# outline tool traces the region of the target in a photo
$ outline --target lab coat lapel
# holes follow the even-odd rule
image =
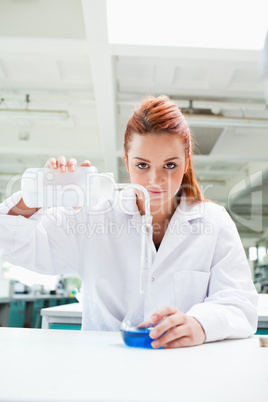
[[[153,263],[153,269],[155,270],[173,251],[175,249],[187,238],[190,232],[190,223],[183,217],[179,216],[176,210],[170,222],[167,230],[163,238]],[[172,225],[175,221],[176,218],[176,225],[173,231],[173,225]]]
[[[139,234],[140,233],[141,235],[142,220],[141,216],[139,212],[138,212],[136,213],[135,213],[131,219],[131,224],[135,227]]]
[[[134,190],[131,188],[124,190],[125,191],[120,194],[119,204],[121,211],[128,215],[132,215],[131,221],[131,225],[136,229],[138,233],[141,233],[142,220],[136,201],[136,196]]]
[[[198,219],[204,215],[204,203],[199,203],[189,206],[187,203],[187,198],[182,195],[179,205],[173,215],[157,253],[155,247],[152,241],[152,267],[154,271],[178,246],[191,234],[191,221]],[[132,215],[131,224],[136,228],[137,232],[141,234],[142,220],[136,202],[136,197],[133,189],[127,189],[124,201],[123,203],[121,199],[121,209],[126,213]]]
[[[201,218],[203,215],[202,207],[200,208],[201,204],[197,204],[191,207],[188,206],[185,198],[182,198],[181,202],[174,213],[163,238],[159,249],[154,260],[152,267],[154,271],[187,237],[191,234],[192,230],[192,226],[191,222]]]
[[[142,219],[136,202],[136,196],[134,190],[131,188],[125,190],[119,195],[118,202],[119,207],[122,212],[128,215],[130,215],[133,217],[129,220],[131,221],[131,225],[136,229],[139,234],[141,234],[142,223]]]

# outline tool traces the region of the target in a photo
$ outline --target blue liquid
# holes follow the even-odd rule
[[[148,336],[151,329],[146,328],[144,329],[136,329],[128,331],[125,330],[121,330],[121,334],[124,341],[127,346],[136,347],[149,348],[153,349],[154,348],[150,345],[154,340]]]

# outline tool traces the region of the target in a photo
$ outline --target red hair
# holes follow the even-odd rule
[[[198,202],[205,201],[195,177],[193,168],[192,155],[193,143],[189,126],[184,116],[178,106],[165,95],[158,96],[160,97],[146,96],[139,108],[134,111],[127,124],[124,137],[124,147],[125,155],[128,154],[133,134],[137,134],[144,135],[152,133],[161,135],[164,134],[176,135],[184,145],[185,149],[185,158],[189,160],[188,168],[183,177],[181,187],[177,195],[180,197],[183,190],[186,194],[186,198],[190,201]]]

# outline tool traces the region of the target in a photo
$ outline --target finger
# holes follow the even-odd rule
[[[46,165],[43,167],[48,168],[56,169],[57,167],[57,162],[55,158],[54,157],[50,157],[52,158],[49,158],[45,164]]]
[[[80,165],[81,166],[91,166],[91,162],[88,160],[83,161]]]
[[[148,328],[152,326],[152,323],[149,321],[143,321],[143,322],[137,325],[136,327],[137,329],[141,329]]]
[[[167,316],[175,313],[179,311],[175,307],[169,306],[164,306],[162,307],[154,313],[151,317],[152,322],[155,323],[159,322],[162,319]]]
[[[64,156],[59,156],[57,160],[58,166],[62,172],[65,172],[66,168],[66,157]]]
[[[66,167],[68,167],[68,170],[71,171],[75,171],[77,166],[77,160],[74,158],[70,158],[67,162]]]
[[[185,336],[183,337],[182,337],[173,341],[172,341],[165,345],[162,345],[163,349],[176,348],[183,347],[187,347],[196,346],[198,345],[193,344],[190,338],[186,336]]]
[[[186,319],[184,314],[178,311],[175,311],[177,312],[168,316],[167,316],[150,331],[150,337],[153,339],[159,338],[161,336],[172,328],[185,324]]]
[[[157,348],[170,343],[171,342],[187,336],[188,335],[188,331],[186,326],[185,325],[181,325],[172,328],[165,333],[159,338],[152,342],[152,347]]]

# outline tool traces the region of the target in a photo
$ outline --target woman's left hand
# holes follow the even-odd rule
[[[194,317],[188,316],[171,306],[164,306],[153,314],[151,318],[152,323],[160,322],[151,330],[149,335],[153,339],[159,338],[151,343],[154,348],[164,347],[162,348],[171,348],[195,346],[205,343],[206,336],[203,328],[199,322]]]

